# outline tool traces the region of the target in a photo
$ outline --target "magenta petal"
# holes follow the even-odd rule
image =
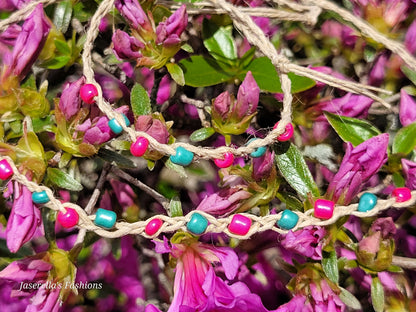
[[[23,78],[28,72],[40,53],[51,26],[49,21],[44,14],[42,3],[36,6],[36,7],[26,20],[22,27],[22,31],[17,38],[13,50],[12,59],[13,57],[12,66],[13,74]]]
[[[405,127],[412,123],[416,121],[416,102],[403,88],[401,91],[400,105],[399,116],[401,124]]]
[[[25,186],[19,185],[16,181],[15,185],[14,192],[15,199],[13,203],[12,210],[6,229],[6,233],[7,245],[10,251],[17,252],[21,246],[32,238],[41,223],[41,218],[39,209],[33,204],[30,191]]]

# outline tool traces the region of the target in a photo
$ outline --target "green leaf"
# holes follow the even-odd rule
[[[186,85],[194,87],[203,87],[210,86],[225,82],[232,78],[234,76],[229,72],[227,72],[226,68],[227,67],[223,65],[210,58],[205,58],[199,55],[194,55],[189,58],[181,60],[179,64],[182,68],[184,73],[185,83]]]
[[[55,168],[47,168],[47,179],[52,183],[62,188],[73,191],[81,191],[83,188],[81,184],[70,175],[59,169]]]
[[[174,196],[170,202],[169,207],[171,217],[176,217],[183,216],[183,212],[181,202],[179,198],[180,197]]]
[[[244,68],[250,64],[251,63],[255,53],[256,49],[255,47],[251,47],[239,60],[239,66],[240,68]]]
[[[183,86],[185,83],[185,79],[184,74],[182,69],[178,64],[172,63],[167,63],[166,65],[167,69],[171,76],[174,81],[179,85]]]
[[[135,84],[132,89],[131,94],[131,104],[133,112],[136,115],[147,115],[151,114],[151,108],[150,99],[146,90],[139,84]]]
[[[373,277],[371,285],[371,295],[373,307],[376,312],[383,312],[384,310],[384,300],[385,302],[384,295],[384,290],[382,285],[378,277]]]
[[[416,71],[414,71],[408,67],[403,65],[401,68],[402,71],[413,84],[416,85]]]
[[[181,178],[188,178],[188,176],[183,166],[178,165],[173,163],[170,159],[167,159],[166,163],[165,161],[165,166],[170,169],[178,173]]]
[[[152,16],[156,24],[160,23],[165,17],[169,17],[172,13],[167,7],[160,5],[155,5],[152,10]]]
[[[355,310],[361,310],[362,312],[362,308],[361,304],[357,298],[347,290],[341,287],[339,287],[341,291],[340,295],[339,296],[342,301],[350,308],[354,309]]]
[[[323,112],[331,125],[344,142],[350,142],[354,147],[375,136],[376,136],[382,133],[370,123],[364,120],[349,117],[341,116],[327,112]]]
[[[208,127],[206,128],[202,128],[195,131],[190,135],[190,140],[193,142],[199,142],[205,140],[211,136],[215,133],[215,131],[212,127]]]
[[[42,66],[47,68],[50,69],[59,69],[65,66],[71,59],[72,58],[68,55],[61,55],[63,56],[58,56],[50,60],[46,61],[42,63]]]
[[[69,55],[71,54],[71,50],[67,42],[61,40],[55,39],[54,42],[55,46],[59,53],[60,53],[64,55]]]
[[[324,272],[329,279],[333,282],[337,284],[338,284],[339,278],[338,261],[337,256],[335,251],[327,252],[323,251],[322,267],[323,267]]]
[[[262,91],[277,93],[282,93],[281,84],[275,67],[267,57],[261,57],[253,60],[238,76],[239,80],[243,80],[247,72],[247,71],[251,71],[258,85]],[[304,91],[313,87],[316,83],[312,79],[296,75],[292,73],[288,73],[288,76],[292,83],[291,88],[291,93],[296,93]]]
[[[416,144],[416,122],[415,122],[399,130],[396,135],[393,142],[392,151],[394,153],[402,153],[406,155],[408,154],[415,148]]]
[[[56,27],[58,29],[63,33],[67,31],[70,24],[71,19],[72,15],[72,5],[70,0],[66,0],[68,1],[63,1],[57,4],[54,14],[53,21],[53,23]]]
[[[232,34],[232,26],[220,27],[213,22],[207,19],[204,19],[202,32],[203,40],[204,45],[213,57],[218,60],[226,62],[231,61],[235,61],[237,58],[237,53],[234,41]],[[233,62],[230,63],[233,64]]]
[[[276,154],[275,158],[278,166],[283,176],[290,185],[301,195],[306,198],[308,193],[312,193],[312,195],[317,197],[320,196],[319,189],[315,183],[307,165],[301,153],[294,144],[290,144],[289,149],[284,153]]]
[[[97,154],[98,156],[108,162],[113,163],[114,163],[120,167],[125,168],[135,168],[136,166],[134,162],[118,153],[108,149],[104,148],[100,148]]]

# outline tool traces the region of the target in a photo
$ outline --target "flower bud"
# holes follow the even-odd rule
[[[257,84],[251,72],[248,71],[245,78],[238,91],[237,97],[237,101],[235,111],[238,117],[242,118],[245,116],[253,114],[257,111],[257,107],[259,99],[260,89]]]
[[[112,39],[114,46],[114,51],[116,55],[119,59],[129,59],[134,60],[142,57],[140,49],[144,48],[144,44],[134,37],[130,36],[123,31],[117,29],[113,35]]]
[[[360,241],[356,252],[357,260],[359,264],[373,271],[383,271],[390,267],[395,247],[393,236],[395,235],[396,229],[391,217],[386,218],[379,218],[373,223],[369,231],[369,235],[364,238]]]
[[[252,177],[257,181],[268,178],[270,175],[274,165],[274,156],[275,156],[274,152],[267,150],[265,154],[262,156],[257,158],[253,158],[253,168]]]
[[[140,5],[137,0],[118,0],[115,2],[115,6],[122,16],[127,19],[128,22],[132,25],[135,30],[138,30],[142,37],[146,37],[146,33],[150,33],[153,32],[152,26],[147,16]]]
[[[416,190],[416,163],[406,159],[403,158],[401,159],[402,167],[406,181],[406,182],[405,186],[409,188],[409,189]]]
[[[166,21],[160,22],[156,29],[156,34],[157,38],[156,40],[156,44],[162,44],[166,46],[170,46],[181,43],[180,37],[182,33],[185,29],[187,25],[188,21],[188,16],[186,10],[186,6],[182,5],[179,9],[172,14]]]
[[[400,105],[399,116],[401,124],[405,127],[412,123],[416,121],[416,102],[403,88],[401,91]]]
[[[81,77],[81,78],[74,82],[66,84],[63,90],[59,100],[59,108],[64,115],[67,121],[68,120],[75,115],[76,115],[79,110],[81,106],[81,99],[79,95],[81,87],[85,84],[85,77]]]
[[[350,142],[347,143],[347,149],[342,162],[338,171],[329,185],[327,192],[327,197],[335,202],[348,205],[361,189],[364,183],[377,173],[380,168],[387,160],[387,150],[389,135],[387,134],[382,134],[365,141],[354,148]]]

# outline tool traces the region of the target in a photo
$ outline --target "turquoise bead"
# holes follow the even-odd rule
[[[266,152],[267,148],[264,146],[262,147],[260,147],[255,150],[251,153],[250,154],[251,157],[256,158],[263,156]],[[248,143],[252,142],[253,141],[257,139],[255,138],[253,138],[249,140]]]
[[[361,212],[366,212],[374,208],[377,203],[377,196],[371,193],[364,193],[360,198],[357,210]]]
[[[187,230],[192,233],[198,235],[204,233],[207,228],[208,224],[208,220],[202,215],[198,213],[193,213],[191,217],[191,219],[187,224]]]
[[[50,200],[45,190],[40,192],[36,192],[32,193],[32,201],[36,204],[44,204],[50,201]]]
[[[295,213],[290,210],[284,210],[281,216],[280,220],[277,221],[277,226],[283,229],[288,230],[289,230],[295,227],[298,222],[299,218],[299,216]]]
[[[115,212],[100,208],[99,208],[96,213],[96,217],[94,221],[94,224],[101,227],[105,228],[110,229],[115,225],[117,216]]]
[[[120,134],[123,130],[122,126],[119,124],[115,118],[112,118],[108,123],[109,126],[112,131],[116,134]],[[130,125],[130,122],[127,117],[123,114],[124,119],[127,127],[128,126]]]
[[[180,146],[176,148],[176,155],[172,155],[170,156],[170,160],[174,163],[183,166],[187,166],[192,162],[194,155],[193,153],[184,148]]]

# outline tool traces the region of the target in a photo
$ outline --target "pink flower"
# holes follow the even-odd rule
[[[50,289],[46,287],[49,276],[53,266],[51,263],[45,261],[45,253],[34,256],[13,262],[0,272],[0,280],[4,280],[10,282],[14,282],[13,290],[9,296],[23,298],[31,297],[30,304],[26,308],[25,312],[58,312],[59,309],[62,302],[59,296],[60,292],[60,288]],[[39,285],[38,288],[27,289],[22,286],[25,285]],[[50,284],[55,281],[49,280]]]
[[[42,222],[40,210],[34,205],[31,197],[32,193],[27,188],[27,187],[16,182],[8,182],[8,190],[4,195],[6,196],[13,192],[13,201],[12,210],[7,223],[6,234],[7,245],[10,251],[14,253],[18,251],[22,245],[30,240],[41,226]]]
[[[10,57],[5,57],[5,63],[8,68],[6,72],[5,76],[13,75],[23,79],[27,74],[40,53],[49,32],[51,25],[44,13],[42,4],[38,4],[33,11],[25,21],[22,27],[22,30],[16,39],[13,49]]]
[[[83,142],[94,145],[99,145],[104,143],[111,139],[114,135],[109,126],[108,123],[109,120],[107,116],[100,116],[102,117],[97,117],[92,120],[88,119],[82,124],[76,126],[76,130],[79,131],[84,132]],[[116,112],[126,114],[129,108],[126,105],[115,109]]]
[[[388,64],[389,60],[389,57],[385,54],[381,54],[376,60],[369,74],[369,84],[377,86],[381,85],[385,78],[386,72],[386,68]]]
[[[266,152],[263,156],[257,158],[253,158],[252,162],[253,164],[253,168],[252,177],[257,181],[261,181],[262,179],[266,179],[269,177],[274,166],[274,160],[275,154],[271,151],[268,148]]]
[[[141,7],[137,0],[117,0],[115,3],[115,7],[119,10],[120,14],[127,19],[134,29],[139,30],[143,33],[150,32],[152,31],[152,27],[150,22],[147,16]]]
[[[231,311],[236,312],[267,312],[257,294],[252,294],[246,285],[241,282],[237,282],[230,284],[216,275],[214,270],[213,263],[221,264],[225,276],[228,281],[235,279],[238,269],[238,257],[232,249],[227,247],[218,247],[206,244],[200,243],[188,237],[183,239],[182,243],[174,244],[170,247],[167,242],[156,242],[156,251],[161,252],[170,252],[172,257],[177,258],[174,285],[174,296],[168,312],[184,311],[191,312]]]
[[[416,20],[414,21],[413,21],[411,25],[408,27],[404,42],[405,45],[409,52],[414,53],[416,52]]]
[[[260,90],[250,71],[248,71],[242,84],[240,85],[236,99],[226,91],[222,93],[213,101],[212,110],[212,120],[213,126],[216,130],[218,132],[225,135],[235,134],[235,135],[244,133],[249,126],[252,119],[257,112],[258,101],[259,99]]]
[[[416,190],[416,163],[406,159],[402,158],[401,160],[402,166],[406,181],[406,187],[407,187],[413,190]]]
[[[401,123],[404,127],[416,121],[416,101],[403,89],[401,89],[400,107],[399,114],[400,121]]]
[[[155,119],[151,116],[147,115],[140,115],[142,116],[138,116],[136,122],[135,127],[137,131],[142,131],[147,133],[155,139],[160,143],[165,144],[168,142],[169,137],[169,133],[167,129],[165,124],[161,121],[157,119]]]
[[[140,50],[144,48],[144,44],[140,41],[134,37],[130,36],[125,32],[118,29],[113,35],[112,40],[114,44],[114,51],[116,55],[119,59],[134,60],[142,57]]]
[[[365,141],[354,148],[350,142],[347,142],[347,148],[343,160],[337,173],[329,185],[327,191],[326,197],[336,202],[348,205],[353,198],[357,195],[366,181],[373,177],[387,160],[387,150],[389,135],[387,134],[382,134]]]
[[[185,29],[187,25],[188,21],[188,16],[186,10],[186,6],[182,5],[179,9],[174,12],[167,20],[159,23],[156,29],[156,34],[157,38],[156,40],[156,44],[162,44],[166,46],[175,45],[181,43],[180,36]]]
[[[67,83],[64,87],[59,101],[59,107],[61,111],[64,115],[67,120],[76,115],[81,107],[81,99],[79,95],[81,87],[85,84],[85,77],[83,76],[76,81],[71,83]]]
[[[309,226],[302,229],[294,232],[290,231],[284,236],[281,242],[282,246],[287,250],[306,257],[316,260],[322,259],[322,251],[323,239],[326,234],[325,228]]]

